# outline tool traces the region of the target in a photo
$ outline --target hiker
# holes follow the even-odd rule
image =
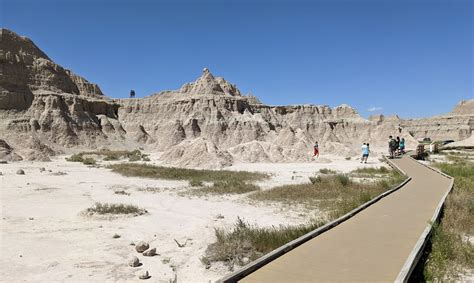
[[[136,91],[132,90],[130,92],[130,98],[134,98],[135,96],[135,92]]]
[[[319,157],[319,146],[317,141],[316,141],[313,148],[314,148],[314,153],[313,157]]]
[[[400,137],[398,135],[396,138],[395,152],[397,156],[400,155],[399,148],[400,141]]]
[[[361,163],[367,163],[367,161],[369,154],[370,150],[369,149],[369,144],[367,143],[363,143],[362,148],[361,146],[362,152],[362,156],[360,164]]]
[[[401,155],[405,154],[405,140],[406,139],[402,138],[399,144],[399,148],[400,154],[403,154]]]
[[[395,139],[394,140],[393,136],[389,136],[389,142],[388,147],[389,145],[389,150],[390,158],[393,159],[395,154],[396,146],[397,148],[397,143]]]

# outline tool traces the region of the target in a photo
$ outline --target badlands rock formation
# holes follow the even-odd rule
[[[401,126],[407,130],[412,136],[418,139],[422,139],[428,137],[434,140],[457,140],[455,141],[466,139],[470,137],[474,128],[474,99],[472,100],[466,100],[462,101],[454,108],[452,112],[444,115],[429,118],[404,120],[400,122]]]
[[[78,76],[56,64],[31,41],[3,28],[0,32],[0,62],[1,66],[0,87],[0,138],[7,140],[9,144],[28,159],[45,159],[64,148],[69,148],[80,145],[93,146],[105,142],[108,136],[102,131],[102,125],[114,125],[117,118],[118,106],[103,95],[99,87]],[[120,127],[116,132],[120,135]]]
[[[313,142],[319,140],[321,152],[349,156],[359,154],[360,142],[370,142],[373,148],[385,148],[388,135],[399,135],[406,138],[410,147],[416,145],[416,138],[429,134],[457,139],[469,135],[472,131],[472,112],[465,114],[463,110],[455,110],[457,118],[435,118],[443,120],[403,120],[396,117],[373,116],[368,120],[360,117],[354,109],[345,104],[335,108],[314,105],[272,106],[264,105],[253,95],[243,96],[236,86],[204,69],[201,76],[194,82],[184,84],[179,90],[165,91],[140,99],[124,99],[112,100],[103,95],[98,86],[56,64],[30,40],[2,28],[0,42],[2,73],[0,80],[0,136],[10,147],[9,152],[21,155],[28,159],[44,159],[56,153],[100,147],[107,148],[134,148],[141,147],[162,152],[161,158],[165,163],[177,166],[219,168],[230,165],[235,162],[283,162],[310,161]],[[452,121],[445,128],[445,121]]]

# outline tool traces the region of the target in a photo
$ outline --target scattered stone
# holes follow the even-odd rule
[[[150,276],[148,271],[144,271],[139,275],[139,279],[144,279],[142,280],[149,279],[150,277],[152,276]]]
[[[216,217],[216,219],[224,219],[224,216],[222,214],[218,214]]]
[[[1,171],[0,172],[0,176],[3,175]]]
[[[32,217],[30,217],[29,220],[34,220],[34,218]]]
[[[7,164],[8,162],[4,160],[0,160],[0,164]]]
[[[130,242],[131,247],[132,246],[135,246],[135,243],[134,242]]]
[[[149,248],[149,244],[143,241],[141,241],[137,244],[136,244],[135,248],[137,252],[141,253],[145,251]]]
[[[136,267],[140,265],[140,261],[139,261],[138,257],[134,256],[129,260],[128,265],[131,267]]]
[[[143,253],[144,256],[149,256],[151,257],[156,255],[156,248],[151,248],[153,249],[150,249],[144,252]]]
[[[23,169],[18,169],[20,170],[17,170],[16,174],[19,175],[25,175],[25,173]]]
[[[168,264],[170,262],[171,258],[169,257],[165,257],[160,261],[164,264]]]
[[[115,239],[122,237],[118,234],[114,234],[113,237]]]
[[[250,259],[247,257],[243,257],[242,259],[242,263],[245,264],[249,263]]]
[[[175,238],[174,240],[178,246],[178,247],[182,248],[186,246],[188,240],[187,238],[183,244],[179,243]]]
[[[44,172],[47,170],[43,167],[39,169],[40,172]]]

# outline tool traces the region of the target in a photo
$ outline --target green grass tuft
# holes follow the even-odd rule
[[[229,180],[227,181],[221,181],[215,182],[212,186],[206,187],[206,186],[196,190],[193,190],[193,193],[202,194],[241,194],[259,190],[259,187],[253,184],[249,184],[242,181],[236,180]]]
[[[67,161],[72,162],[83,162],[83,159],[82,154],[75,154],[73,155],[68,158],[66,158]]]
[[[114,164],[108,167],[113,170],[112,171],[125,176],[136,177],[142,177],[158,179],[179,180],[186,180],[196,182],[209,182],[232,181],[239,181],[248,182],[261,180],[268,177],[266,174],[260,173],[241,171],[213,170],[202,170],[167,167],[156,166],[145,164],[124,164]]]
[[[323,168],[319,170],[320,173],[325,174],[336,174],[337,172],[331,169],[325,168]]]
[[[93,207],[87,209],[86,212],[87,214],[92,215],[97,214],[101,215],[110,214],[128,214],[141,215],[147,213],[147,211],[138,207],[134,205],[119,204],[99,203],[95,203]]]
[[[89,165],[94,165],[96,164],[96,160],[92,158],[88,157],[86,158],[84,158],[82,162],[84,163],[82,164]]]
[[[391,170],[386,167],[382,166],[377,168],[369,167],[357,168],[357,169],[352,171],[351,173],[357,173],[374,175],[379,174],[389,174]]]
[[[249,224],[239,217],[234,226],[230,231],[219,228],[215,229],[216,242],[208,246],[205,257],[207,263],[218,261],[222,261],[232,269],[235,264],[242,265],[245,263],[242,259],[246,258],[250,260],[254,260],[271,251],[323,225],[323,222],[315,222],[307,225],[291,226],[274,226],[267,228],[262,228]]]

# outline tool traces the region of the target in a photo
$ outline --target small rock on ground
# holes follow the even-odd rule
[[[134,256],[129,260],[128,265],[132,267],[136,267],[140,265],[140,263],[139,259],[135,256]]]
[[[141,241],[137,244],[136,244],[135,248],[137,252],[141,253],[145,251],[149,248],[149,244],[143,241]]]
[[[153,248],[149,250],[144,252],[143,253],[144,256],[155,256],[156,254],[156,248]]]
[[[139,279],[148,279],[152,276],[150,276],[148,271],[146,271],[142,272],[139,276]]]
[[[19,175],[25,175],[25,173],[23,169],[18,169],[20,170],[17,170],[16,174]]]

